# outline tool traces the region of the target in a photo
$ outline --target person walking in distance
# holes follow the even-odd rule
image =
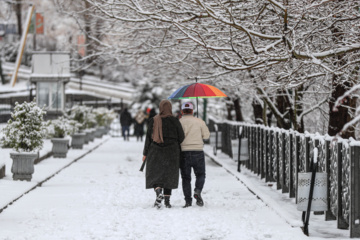
[[[130,133],[129,134],[130,128],[130,126],[132,122],[132,118],[130,113],[129,113],[127,108],[125,108],[121,114],[120,117],[120,122],[122,129],[122,134],[124,138],[125,141],[129,141],[129,137]]]
[[[203,206],[204,202],[201,193],[203,189],[205,181],[205,160],[203,148],[204,144],[202,139],[208,139],[210,135],[209,129],[208,128],[204,121],[200,119],[193,116],[194,105],[190,102],[186,102],[181,106],[182,113],[182,117],[180,120],[180,122],[184,131],[185,137],[184,141],[181,144],[182,153],[182,157],[180,162],[180,166],[182,181],[182,185],[183,191],[185,198],[185,204],[184,208],[192,206],[192,202],[191,173],[191,169],[193,169],[196,177],[194,193],[194,197],[198,206]]]
[[[139,140],[143,141],[144,128],[144,124],[146,119],[146,116],[142,110],[140,109],[136,114],[134,118],[135,120],[135,134],[138,142]]]
[[[171,208],[170,201],[172,190],[178,188],[179,178],[180,152],[181,154],[180,144],[184,139],[184,133],[181,125],[178,119],[172,115],[172,104],[167,100],[161,100],[159,107],[159,114],[149,120],[148,128],[145,141],[143,153],[143,161],[146,161],[146,189],[154,188],[156,194],[156,198],[154,206],[158,208],[162,208],[162,201],[165,196],[165,205],[167,208]]]

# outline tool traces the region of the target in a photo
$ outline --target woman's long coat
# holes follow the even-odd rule
[[[177,118],[171,116],[171,117],[162,118],[162,130],[164,143],[157,143],[152,140],[153,126],[154,120],[152,119],[149,121],[144,148],[143,155],[146,156],[146,188],[153,188],[157,186],[170,189],[175,189],[178,187],[179,179],[179,169],[181,149],[180,144],[184,139],[184,133],[181,124]]]

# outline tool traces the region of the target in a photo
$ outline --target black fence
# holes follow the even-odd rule
[[[312,161],[314,148],[318,148],[318,172],[322,172],[327,173],[327,199],[328,207],[327,211],[323,213],[325,221],[337,221],[337,227],[340,229],[350,229],[350,237],[360,237],[360,141],[342,139],[323,136],[316,134],[302,134],[294,131],[268,127],[260,125],[226,121],[224,122],[218,122],[209,118],[209,131],[215,131],[215,123],[222,136],[221,150],[232,158],[231,140],[238,137],[239,128],[242,128],[242,137],[248,139],[249,149],[249,160],[244,162],[242,165],[249,169],[267,182],[276,182],[277,189],[281,189],[282,193],[288,194],[290,198],[296,198],[298,187],[298,173],[309,172]]]

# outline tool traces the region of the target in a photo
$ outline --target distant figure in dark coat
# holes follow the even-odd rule
[[[134,118],[135,122],[135,128],[134,126],[135,132],[135,134],[136,136],[138,142],[140,138],[141,141],[143,141],[144,129],[144,125],[146,118],[146,116],[142,110],[140,109],[136,114]]]
[[[165,195],[165,205],[168,209],[171,207],[170,202],[170,198],[172,190],[178,188],[179,178],[180,152],[180,145],[184,138],[184,133],[181,125],[178,119],[172,115],[172,104],[167,100],[161,100],[159,108],[159,114],[149,120],[149,123],[143,153],[143,162],[146,158],[146,189],[153,188],[156,193],[156,200],[154,206],[161,208],[162,204],[162,200]]]
[[[129,137],[130,133],[129,134],[130,128],[130,126],[132,122],[132,118],[130,113],[129,113],[127,108],[125,108],[121,114],[120,117],[120,122],[122,129],[122,134],[124,138],[125,141],[129,141]]]
[[[155,116],[157,114],[155,108],[152,108],[150,111],[149,116],[149,120]]]

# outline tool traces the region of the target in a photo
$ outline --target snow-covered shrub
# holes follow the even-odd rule
[[[4,144],[12,148],[19,153],[21,151],[26,152],[32,152],[38,149],[41,149],[43,145],[43,140],[46,135],[46,124],[43,119],[43,117],[47,112],[37,106],[35,100],[29,103],[25,102],[21,104],[16,102],[14,110],[11,114],[11,118],[8,122],[6,126],[3,130],[4,136]]]
[[[79,129],[82,125],[76,121],[74,120],[67,119],[66,117],[62,116],[57,119],[49,121],[49,135],[54,138],[63,138],[67,135],[71,135],[78,131]]]
[[[103,108],[100,108],[94,109],[95,118],[98,126],[105,126],[106,124],[106,119],[107,111],[108,111],[107,109],[102,107]]]
[[[95,116],[96,120],[98,126],[105,126],[110,125],[113,120],[116,116],[116,114],[113,110],[109,110],[106,108],[96,108],[98,109],[94,109]]]
[[[69,119],[70,119],[74,120],[81,124],[80,128],[78,129],[83,130],[87,128],[92,128],[96,126],[96,116],[93,112],[93,111],[92,107],[82,106],[76,105],[72,107],[68,114]]]
[[[116,117],[118,115],[113,111],[115,110],[108,110],[106,116],[106,125],[110,126],[110,125]]]

